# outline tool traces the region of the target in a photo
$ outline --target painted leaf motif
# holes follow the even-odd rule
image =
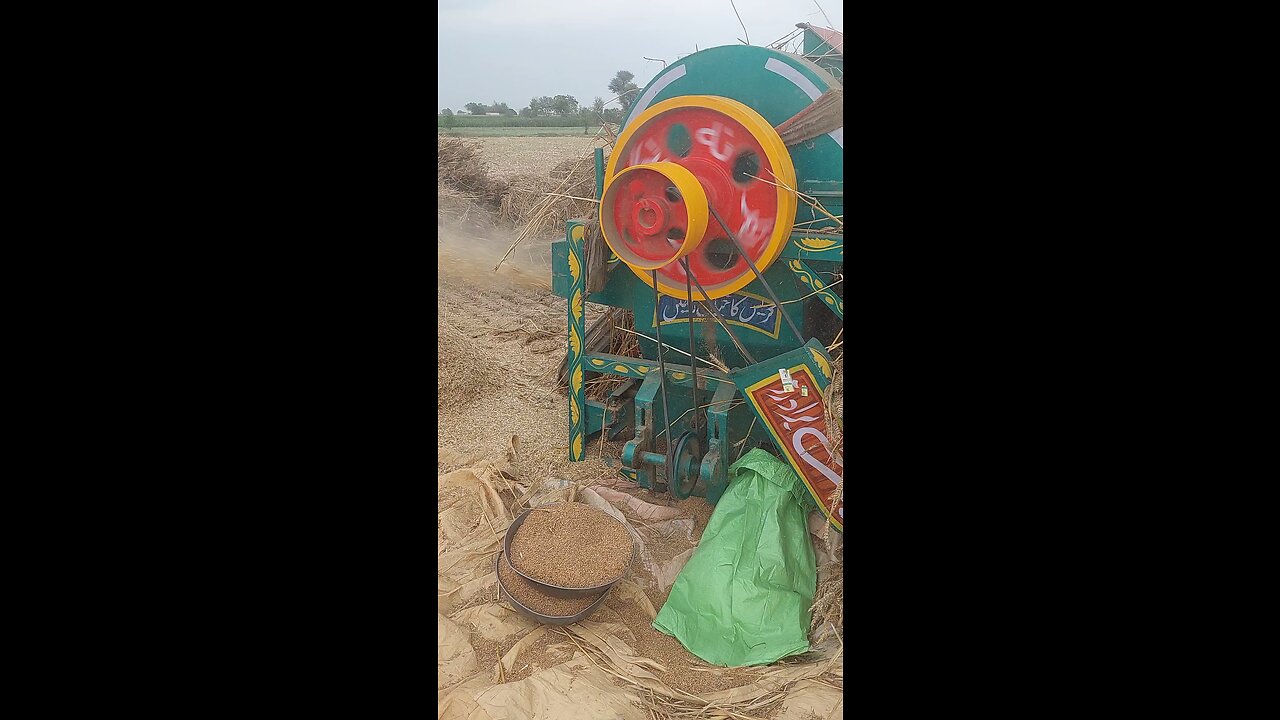
[[[570,251],[568,257],[569,267],[571,275],[575,281],[581,278],[581,265],[577,256],[574,252]]]
[[[582,294],[581,290],[575,290],[570,300],[570,307],[574,318],[581,321],[583,310]]]
[[[825,378],[829,380],[832,379],[832,370],[830,365],[824,357],[815,348],[809,347],[808,349],[821,370]]]
[[[838,241],[824,238],[811,238],[805,237],[797,240],[796,242],[807,249],[816,250],[823,250],[828,249],[837,244]]]

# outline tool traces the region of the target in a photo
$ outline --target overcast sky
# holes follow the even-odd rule
[[[644,55],[671,62],[698,49],[738,43],[738,37],[763,47],[790,33],[798,22],[829,25],[813,0],[734,0],[746,30],[745,36],[729,0],[611,0],[591,2],[580,0],[439,0],[439,82],[437,108],[462,109],[467,102],[505,102],[514,109],[524,108],[534,96],[569,94],[588,106],[597,95],[609,102],[608,82],[618,70],[630,70],[641,88],[663,68],[662,63],[643,60]],[[818,0],[835,30],[843,31],[842,2]]]

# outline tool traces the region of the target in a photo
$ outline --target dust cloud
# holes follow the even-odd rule
[[[551,290],[551,272],[550,239],[522,241],[502,263],[498,271],[493,271],[518,234],[518,230],[481,208],[473,206],[462,209],[442,210],[437,219],[439,283],[451,282],[478,283],[486,286]]]

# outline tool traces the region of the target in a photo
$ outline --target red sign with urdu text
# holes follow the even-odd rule
[[[822,394],[806,365],[799,365],[749,387],[747,394],[773,434],[777,445],[785,454],[832,525],[843,532],[843,495],[837,492],[843,481],[842,440],[840,447],[832,447],[828,437]],[[834,502],[837,494],[841,495],[839,502]]]

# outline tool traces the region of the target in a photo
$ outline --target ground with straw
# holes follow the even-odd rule
[[[563,219],[594,212],[593,188],[590,147],[599,140],[572,138],[443,138],[439,184],[439,267],[437,311],[439,489],[438,552],[440,563],[438,620],[445,642],[438,659],[439,717],[483,717],[492,704],[503,704],[505,717],[561,717],[575,713],[628,718],[780,718],[839,717],[843,679],[841,536],[811,524],[819,560],[819,586],[814,608],[813,651],[765,667],[726,669],[707,665],[650,625],[680,567],[698,543],[713,508],[699,497],[677,503],[629,484],[602,460],[621,453],[621,443],[591,441],[586,462],[567,462],[568,409],[559,377],[565,350],[565,302],[550,293],[549,243],[563,235]],[[554,500],[590,501],[619,514],[634,529],[643,549],[642,558],[590,619],[561,628],[537,626],[522,619],[498,597],[493,563],[504,527],[525,507]],[[607,308],[588,305],[588,322],[600,320],[599,342],[617,355],[635,353],[634,335],[604,332],[606,326],[632,327],[626,315],[604,318]],[[592,397],[604,397],[612,387],[602,382],[587,388]]]

